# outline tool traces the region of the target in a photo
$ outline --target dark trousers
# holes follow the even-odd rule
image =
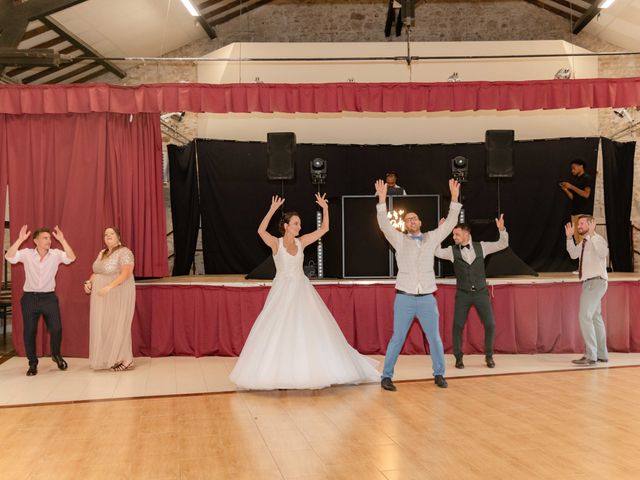
[[[58,298],[54,292],[41,293],[29,292],[24,292],[21,302],[23,321],[23,335],[26,355],[30,364],[37,364],[38,361],[36,353],[36,340],[38,321],[42,314],[50,336],[52,356],[59,356],[62,336],[62,328],[60,318]]]
[[[487,289],[477,291],[467,291],[457,290],[456,294],[455,303],[453,331],[453,350],[456,357],[462,355],[462,335],[469,311],[472,305],[474,305],[484,326],[485,334],[485,355],[493,355],[493,351],[495,335],[495,323],[489,293]]]

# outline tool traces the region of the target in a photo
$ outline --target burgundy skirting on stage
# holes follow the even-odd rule
[[[149,284],[138,286],[136,312],[133,324],[134,355],[155,357],[173,355],[203,356],[208,355],[235,356],[239,354],[253,324],[265,301],[269,288],[264,286],[248,287]],[[561,283],[507,284],[490,287],[496,322],[495,353],[582,353],[583,344],[578,324],[578,306],[581,284],[576,282]],[[350,344],[364,354],[384,354],[393,329],[393,314],[394,286],[389,284],[355,285],[321,284],[315,286],[330,309]],[[611,281],[603,303],[603,314],[607,327],[609,350],[621,352],[640,352],[640,281]],[[452,346],[451,335],[455,294],[455,286],[442,284],[436,294],[440,312],[440,330],[446,353],[450,353]],[[483,328],[473,308],[464,335],[464,349],[466,353],[483,353]],[[408,335],[402,354],[420,354],[428,351],[426,341],[416,321]]]

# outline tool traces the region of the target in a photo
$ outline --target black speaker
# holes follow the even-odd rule
[[[272,132],[267,134],[268,159],[267,176],[269,180],[293,180],[295,177],[295,162],[296,140],[295,134],[291,132]]]
[[[485,145],[487,153],[486,166],[487,176],[490,178],[511,178],[514,174],[514,153],[513,149],[514,137],[514,130],[486,130]]]

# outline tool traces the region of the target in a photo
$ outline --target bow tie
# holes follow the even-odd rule
[[[410,235],[412,239],[416,240],[420,240],[422,239],[422,235],[421,234],[419,235]]]
[[[461,245],[460,248],[463,249],[465,248],[470,249],[470,244],[466,244],[468,245]]]

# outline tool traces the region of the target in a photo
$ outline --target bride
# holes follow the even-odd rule
[[[272,250],[277,272],[263,308],[252,328],[230,377],[239,388],[257,390],[280,389],[318,389],[337,384],[354,384],[379,381],[380,375],[374,366],[376,362],[360,354],[349,345],[333,317],[303,271],[304,248],[320,239],[329,229],[328,205],[324,195],[316,194],[316,203],[323,209],[323,219],[321,227],[310,233],[297,238],[301,228],[301,220],[296,212],[286,212],[280,221],[281,238],[276,238],[266,231],[273,215],[285,201],[274,195],[269,210],[258,228],[258,233],[262,239]]]

